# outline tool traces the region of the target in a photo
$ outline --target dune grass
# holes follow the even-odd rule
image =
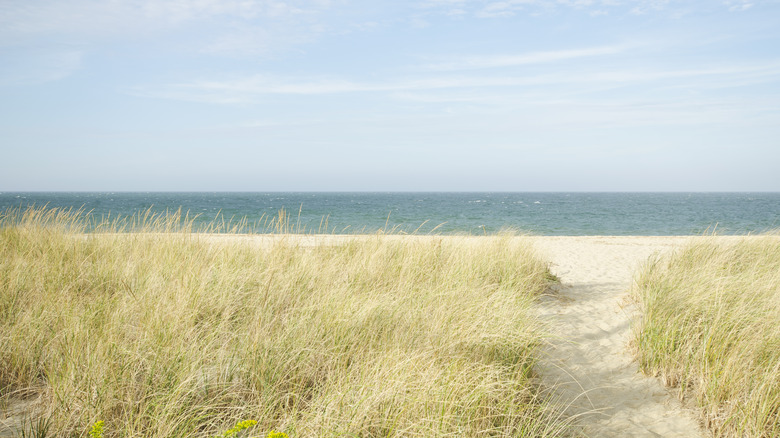
[[[31,417],[48,419],[51,436],[85,436],[96,421],[104,421],[106,437],[148,437],[215,436],[243,419],[257,420],[252,436],[264,436],[272,430],[283,431],[292,438],[315,436],[371,437],[510,436],[555,436],[565,426],[535,390],[530,373],[542,334],[529,308],[549,280],[547,267],[522,240],[510,236],[394,238],[379,235],[347,238],[340,244],[303,247],[296,238],[277,238],[267,247],[207,241],[200,234],[188,232],[178,217],[152,215],[133,225],[134,233],[115,233],[126,227],[120,223],[89,224],[97,233],[83,234],[88,220],[82,213],[33,208],[27,211],[9,210],[0,219],[0,399],[38,399]]]
[[[638,278],[635,291],[643,310],[643,321],[636,338],[639,360],[645,371],[662,377],[668,385],[679,386],[681,396],[688,396],[700,406],[704,421],[716,436],[773,437],[780,436],[780,235],[744,238],[737,243],[728,243],[712,238],[693,244],[665,259],[657,259],[649,263]]]

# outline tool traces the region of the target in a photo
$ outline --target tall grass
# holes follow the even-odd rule
[[[668,258],[651,262],[639,276],[635,290],[643,309],[643,322],[636,338],[640,363],[646,371],[661,376],[668,384],[679,386],[681,396],[688,395],[700,406],[705,423],[718,436],[780,437],[780,239],[777,235],[749,238],[730,244],[713,238],[693,244]]]
[[[521,240],[512,237],[395,239],[383,237],[346,238],[341,244],[301,247],[296,239],[277,239],[267,249],[232,243],[208,243],[170,216],[148,217],[134,233],[121,233],[121,224],[99,223],[100,234],[82,234],[88,220],[82,213],[37,209],[6,212],[0,220],[0,392],[7,402],[12,396],[39,397],[36,416],[49,418],[52,436],[84,436],[95,421],[105,421],[105,436],[150,437],[212,436],[243,419],[255,419],[260,434],[276,429],[295,437],[324,436],[370,437],[387,436],[549,436],[559,434],[563,425],[531,385],[531,370],[541,334],[529,308],[546,284],[547,267]]]

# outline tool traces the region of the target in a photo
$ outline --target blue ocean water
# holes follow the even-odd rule
[[[200,227],[214,220],[246,218],[252,232],[267,232],[267,220],[285,208],[292,220],[307,232],[338,233],[371,233],[381,229],[389,229],[404,233],[476,234],[495,233],[507,228],[539,235],[695,235],[714,230],[721,234],[737,234],[758,233],[780,228],[780,193],[480,193],[217,193],[41,192],[2,192],[0,196],[0,209],[34,206],[82,209],[98,216],[128,216],[150,209],[155,212],[183,210],[197,216],[194,226]]]

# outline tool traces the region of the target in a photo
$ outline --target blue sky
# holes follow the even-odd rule
[[[780,0],[424,0],[361,2],[345,0],[124,0],[0,1],[0,190],[202,191],[780,191]]]

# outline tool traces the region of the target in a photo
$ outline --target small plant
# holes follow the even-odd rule
[[[288,435],[285,433],[281,432],[277,432],[273,430],[268,434],[267,438],[288,438]]]
[[[21,432],[21,438],[47,438],[49,435],[49,430],[51,426],[51,420],[44,418],[40,418],[35,421],[29,419],[29,426],[22,429]]]
[[[104,421],[96,421],[92,426],[90,431],[89,434],[90,438],[103,438],[104,425]]]
[[[223,437],[225,438],[237,436],[242,430],[248,429],[256,425],[257,421],[253,420],[246,420],[239,422],[232,428],[226,431],[221,435],[214,438]]]

